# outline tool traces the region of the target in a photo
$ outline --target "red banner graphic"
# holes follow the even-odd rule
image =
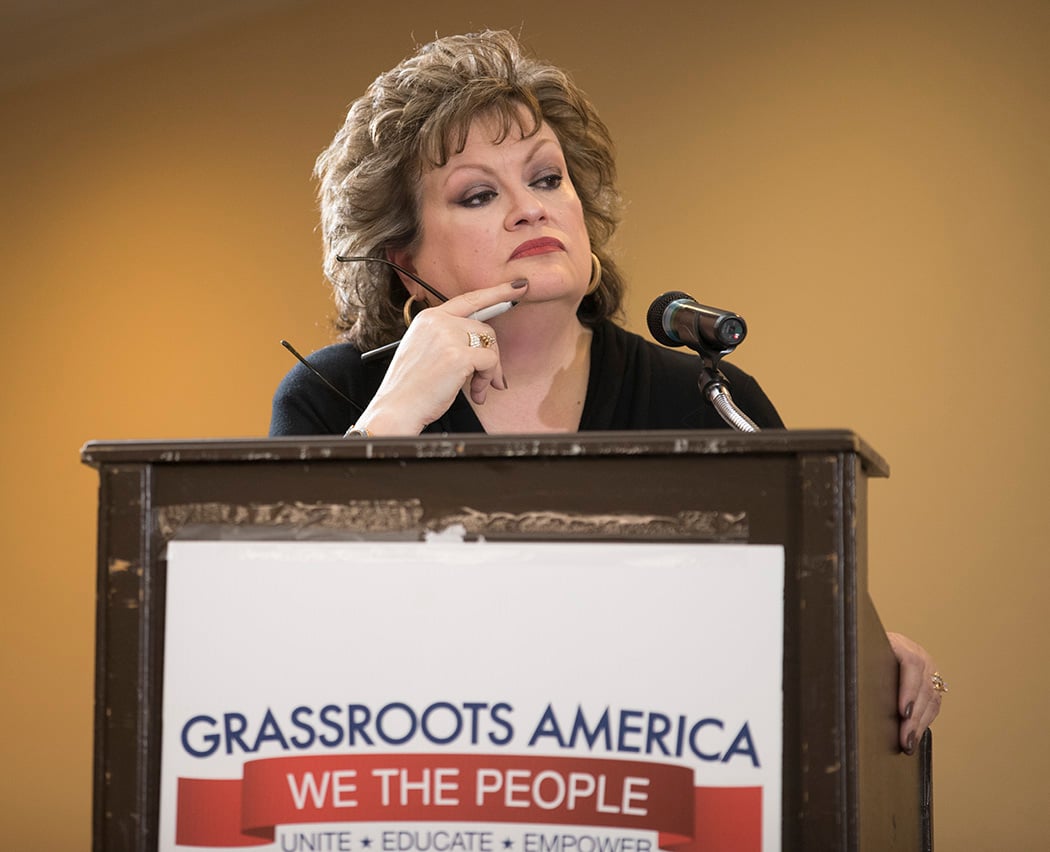
[[[573,757],[443,754],[287,756],[246,762],[242,779],[177,779],[176,844],[184,846],[243,847],[273,844],[277,826],[309,823],[406,822],[524,823],[596,827],[659,832],[661,848],[687,852],[711,852],[718,849],[757,852],[761,849],[761,788],[693,788],[693,769],[673,764]]]

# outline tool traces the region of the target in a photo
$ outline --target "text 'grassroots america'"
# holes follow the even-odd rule
[[[376,707],[364,704],[329,704],[319,707],[300,705],[280,714],[269,708],[255,714],[233,711],[196,714],[181,726],[180,740],[185,753],[196,758],[236,754],[269,755],[322,751],[363,751],[428,746],[497,748],[516,745],[581,751],[695,759],[708,762],[739,762],[760,768],[759,754],[747,719],[730,721],[714,716],[694,717],[635,709],[585,711],[582,705],[560,711],[549,703],[538,719],[524,725],[515,716],[514,707],[508,703],[438,701],[419,708],[397,701]],[[526,737],[515,743],[520,730]]]

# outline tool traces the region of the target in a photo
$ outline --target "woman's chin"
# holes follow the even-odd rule
[[[529,286],[523,297],[524,302],[564,301],[576,306],[586,293],[587,281],[579,282],[571,279],[563,274],[554,274],[534,271],[532,275],[528,275]]]
[[[543,291],[533,292],[530,285],[530,291],[522,301],[522,304],[530,304],[536,306],[547,306],[552,309],[561,309],[568,315],[574,315],[582,300],[584,293],[582,288],[574,288],[555,291]]]

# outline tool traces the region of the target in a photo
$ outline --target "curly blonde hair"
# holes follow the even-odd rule
[[[516,126],[525,135],[535,134],[545,122],[560,140],[571,180],[581,200],[592,249],[602,263],[601,286],[582,301],[577,317],[588,326],[618,314],[623,296],[623,280],[605,248],[619,221],[620,197],[615,187],[615,162],[611,136],[589,100],[563,70],[527,55],[513,34],[502,30],[439,38],[376,79],[363,96],[351,105],[344,125],[316,162],[324,249],[324,272],[333,286],[338,313],[335,323],[341,337],[366,350],[398,338],[405,332],[401,309],[408,295],[393,269],[378,263],[342,263],[337,255],[385,258],[387,251],[411,247],[421,232],[417,204],[418,183],[425,169],[443,166],[453,154],[462,151],[472,122],[479,116],[494,116],[502,127],[499,142]]]

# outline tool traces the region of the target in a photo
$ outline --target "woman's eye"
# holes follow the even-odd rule
[[[487,203],[496,197],[496,192],[492,190],[482,190],[471,194],[459,202],[460,205],[466,207],[480,207]]]
[[[540,178],[531,185],[541,189],[557,189],[562,185],[563,177],[561,174],[553,173]]]

